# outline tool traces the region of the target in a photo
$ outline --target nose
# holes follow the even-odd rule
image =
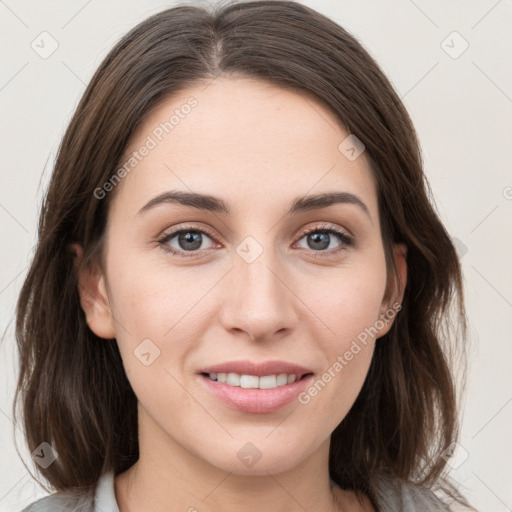
[[[264,251],[254,261],[249,262],[236,255],[234,267],[229,274],[229,279],[227,283],[228,292],[227,297],[222,309],[221,318],[222,323],[227,330],[238,336],[244,335],[252,341],[274,341],[284,336],[294,330],[298,321],[297,310],[295,306],[296,298],[287,282],[284,262],[279,262],[270,251]]]

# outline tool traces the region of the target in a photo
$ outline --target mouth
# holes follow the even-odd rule
[[[217,399],[228,408],[247,413],[273,413],[290,404],[311,384],[314,378],[314,373],[305,367],[281,361],[269,361],[261,363],[253,363],[249,361],[234,361],[201,369],[198,373],[198,377],[201,384],[213,398]]]
[[[201,372],[201,375],[208,378],[213,381],[225,384],[232,387],[237,387],[247,389],[273,389],[285,386],[301,380],[306,377],[313,374],[312,372],[296,374],[294,373],[287,374],[287,373],[274,374],[259,376],[247,374],[240,374],[232,372],[228,373],[222,372],[209,372],[211,373]]]

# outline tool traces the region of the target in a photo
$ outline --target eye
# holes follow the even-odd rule
[[[161,245],[163,250],[170,252],[176,256],[185,257],[197,256],[197,252],[201,250],[207,250],[209,247],[204,247],[203,242],[207,239],[212,240],[213,236],[203,229],[199,229],[192,226],[187,226],[185,227],[166,234],[158,241]],[[213,244],[210,248],[215,246]]]
[[[330,225],[322,225],[305,231],[299,241],[305,238],[307,246],[305,248],[314,252],[331,253],[335,253],[345,249],[349,246],[353,246],[354,244],[353,238],[337,228]],[[331,243],[338,241],[338,245],[333,247],[332,247]]]
[[[198,256],[200,252],[216,247],[216,243],[212,243],[209,247],[202,245],[209,240],[213,242],[215,239],[214,235],[204,228],[200,229],[194,226],[185,226],[180,229],[174,230],[164,235],[158,242],[164,251],[168,252],[178,257],[193,257]],[[304,231],[299,241],[306,237],[307,250],[313,253],[314,257],[324,257],[344,250],[348,247],[353,246],[354,242],[353,238],[339,229],[331,225],[322,225]],[[333,248],[331,244],[338,240],[338,245]]]

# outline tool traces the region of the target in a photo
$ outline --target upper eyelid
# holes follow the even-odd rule
[[[174,229],[170,229],[169,231],[164,231],[158,238],[160,240],[172,238],[181,232],[186,231],[197,231],[203,233],[207,235],[212,239],[216,239],[217,237],[207,229],[203,227],[185,225],[185,226]]]

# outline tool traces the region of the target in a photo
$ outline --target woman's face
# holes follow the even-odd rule
[[[107,229],[104,272],[84,282],[89,296],[96,298],[96,307],[82,299],[90,328],[101,337],[116,337],[128,377],[139,402],[141,445],[163,453],[188,453],[223,470],[241,474],[266,474],[291,469],[328,446],[330,433],[345,418],[365,380],[374,349],[374,341],[390,328],[398,299],[394,286],[387,287],[386,265],[380,229],[375,185],[365,155],[328,109],[313,98],[253,80],[218,78],[206,87],[202,84],[185,90],[156,107],[137,129],[120,167],[126,163],[123,179],[114,188]],[[226,382],[213,381],[203,372],[226,373]],[[395,255],[405,278],[402,255]],[[171,194],[182,194],[182,200],[174,199]]]

